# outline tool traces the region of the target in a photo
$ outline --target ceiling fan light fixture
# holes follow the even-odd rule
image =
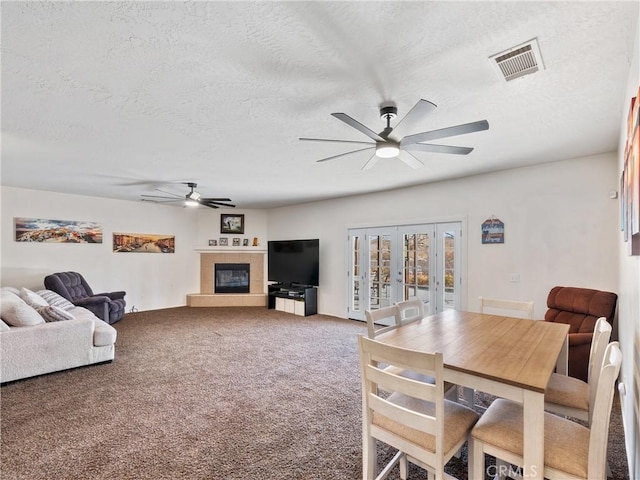
[[[190,207],[196,207],[200,204],[199,203],[198,201],[194,199],[189,198],[185,200],[185,206]]]
[[[398,156],[400,151],[399,147],[394,145],[386,144],[376,145],[376,151],[375,153],[377,157],[382,158],[393,158]]]
[[[201,194],[197,192],[193,191],[186,195],[187,200],[191,200],[197,203],[197,201],[201,196]]]

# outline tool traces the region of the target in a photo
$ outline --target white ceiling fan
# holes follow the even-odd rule
[[[392,103],[383,103],[380,108],[380,117],[386,121],[386,127],[381,133],[376,133],[345,113],[332,113],[331,115],[364,134],[374,141],[360,141],[314,138],[298,138],[303,141],[329,142],[368,145],[366,147],[317,160],[317,162],[324,162],[361,151],[374,150],[373,155],[363,166],[363,170],[372,168],[380,158],[392,158],[397,157],[412,168],[417,168],[424,166],[423,162],[411,153],[411,151],[465,155],[469,154],[474,148],[424,143],[438,139],[466,134],[489,129],[489,123],[485,120],[419,133],[404,136],[400,135],[403,124],[410,125],[418,118],[434,110],[437,105],[421,98],[395,127],[391,128],[391,121],[397,117],[397,107]]]

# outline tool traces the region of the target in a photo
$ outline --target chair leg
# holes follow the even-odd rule
[[[494,478],[497,480],[505,480],[506,478],[506,473],[507,471],[511,471],[511,465],[503,460],[498,458],[496,458],[496,474]]]
[[[364,437],[363,444],[363,480],[374,480],[376,475],[377,461],[376,442],[375,438],[369,437]]]
[[[470,435],[468,442],[468,479],[476,479],[485,478],[484,469],[484,454],[482,444],[481,442],[474,439]]]
[[[463,392],[462,396],[465,401],[466,401],[467,405],[468,408],[475,409],[475,403],[474,396],[475,392],[474,389],[467,387],[463,387]]]
[[[407,480],[408,476],[408,463],[406,454],[402,454],[402,455],[399,461],[400,471],[400,476],[401,480]]]

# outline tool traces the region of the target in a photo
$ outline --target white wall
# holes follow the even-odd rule
[[[198,208],[194,210],[139,202],[132,202],[8,187],[0,187],[1,209],[0,264],[0,285],[42,289],[45,275],[59,271],[78,271],[82,274],[95,292],[119,290],[126,290],[127,311],[134,305],[140,311],[186,305],[186,294],[200,292],[200,258],[196,249],[208,248],[208,240],[227,236],[231,250],[232,237],[248,238],[252,246],[254,236],[259,239],[260,248],[266,248],[266,212],[261,210],[221,209]],[[14,217],[94,221],[103,225],[103,244],[78,244],[24,243],[15,241]],[[122,232],[175,235],[176,244],[175,254],[112,253],[112,236],[113,232]],[[236,235],[220,235],[220,213],[245,214],[245,233]]]
[[[626,332],[619,338],[623,355],[623,360],[619,382],[622,383],[625,394],[621,394],[621,401],[629,466],[630,478],[640,478],[640,316],[640,256],[627,256],[627,244],[623,243],[622,235],[619,235],[619,273],[620,295],[618,307],[620,332]],[[628,109],[631,97],[636,96],[640,80],[640,32],[640,28],[636,33],[634,50],[626,92],[621,99],[621,129],[620,146],[618,154],[618,179],[622,175],[624,164],[624,146],[626,139]]]
[[[133,306],[140,310],[145,310],[184,305],[186,291],[199,291],[199,259],[193,248],[196,236],[196,213],[184,209],[139,202],[132,202],[6,187],[1,187],[1,285],[42,289],[44,276],[57,271],[78,271],[82,274],[95,292],[119,290],[126,290],[127,311]],[[24,243],[15,241],[14,217],[94,221],[103,225],[103,244],[80,244]],[[175,254],[112,253],[112,236],[113,232],[124,232],[175,235]]]
[[[345,317],[347,304],[346,239],[347,228],[354,227],[445,221],[456,219],[466,220],[468,282],[463,307],[477,311],[479,295],[535,301],[535,318],[544,317],[548,291],[555,285],[581,286],[612,291],[618,291],[617,252],[619,229],[618,202],[609,198],[609,193],[618,189],[617,163],[615,153],[575,159],[386,192],[306,204],[270,210],[268,214],[269,239],[296,238],[320,238],[320,261],[319,313]],[[505,222],[505,243],[500,245],[481,245],[481,223],[492,215]],[[520,273],[521,283],[509,283],[510,273]]]

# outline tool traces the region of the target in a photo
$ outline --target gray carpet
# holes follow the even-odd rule
[[[361,407],[356,335],[367,333],[363,323],[319,315],[304,318],[261,308],[179,308],[131,314],[115,325],[119,333],[114,363],[76,369],[8,384],[1,388],[1,475],[3,479],[310,479],[361,479]],[[609,452],[610,461],[615,479],[627,479],[619,406],[614,404]],[[455,458],[446,470],[462,480],[466,478],[466,451],[461,460]],[[426,478],[425,472],[413,467],[410,478]],[[392,453],[381,448],[380,463]],[[400,478],[395,471],[390,478]]]

